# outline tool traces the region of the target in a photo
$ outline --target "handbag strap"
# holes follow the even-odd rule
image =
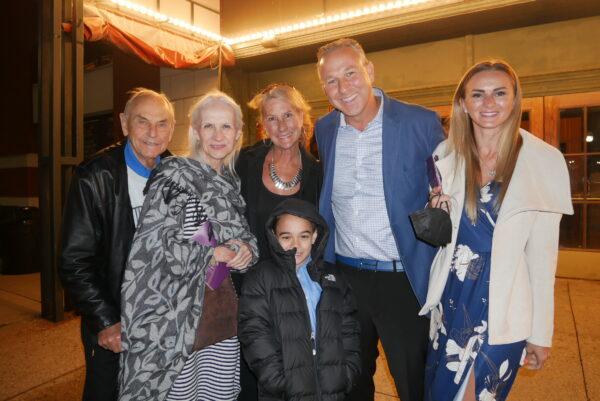
[[[445,212],[450,213],[449,208],[448,202],[447,201],[443,201],[437,207],[441,209],[447,211]],[[433,199],[434,200],[436,198],[441,197],[441,195],[442,194],[438,193],[430,197],[428,202],[427,205],[430,205]]]

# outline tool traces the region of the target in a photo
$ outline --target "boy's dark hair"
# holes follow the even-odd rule
[[[287,215],[291,215],[300,218],[309,222],[311,226],[311,230],[312,232],[316,231],[316,224],[312,221],[304,217],[295,215],[296,214],[288,213],[282,213],[274,218],[272,226],[272,230],[276,235],[276,228],[281,217]]]

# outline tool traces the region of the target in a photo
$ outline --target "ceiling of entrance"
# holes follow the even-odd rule
[[[252,71],[266,70],[313,62],[318,46],[339,37],[350,36],[361,42],[367,52],[375,51],[473,34],[478,34],[591,16],[600,15],[600,0],[466,0],[461,2],[446,5],[442,12],[429,12],[429,18],[425,17],[411,19],[408,15],[401,18],[390,18],[383,24],[384,18],[361,25],[347,25],[336,30],[316,32],[294,37],[285,38],[269,43],[259,43],[235,48],[236,64],[245,70]],[[241,2],[248,4],[245,0],[223,0],[221,4],[222,33],[231,36],[235,35],[235,20],[249,16],[240,7]],[[277,0],[252,2],[258,9],[254,12],[261,12],[260,7],[264,7],[263,12],[268,13],[268,5],[277,4]],[[288,4],[288,0],[278,0]]]

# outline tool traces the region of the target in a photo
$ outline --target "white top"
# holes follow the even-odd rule
[[[143,191],[148,179],[138,174],[132,169],[127,165],[128,184],[128,188],[129,196],[133,214],[134,224],[137,228],[138,221],[144,201],[144,196]]]

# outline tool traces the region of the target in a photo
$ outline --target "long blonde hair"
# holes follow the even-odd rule
[[[201,138],[195,131],[195,127],[201,123],[201,119],[202,111],[211,106],[218,103],[226,105],[230,107],[234,113],[235,120],[234,122],[235,128],[239,133],[237,140],[231,153],[224,158],[223,165],[231,174],[235,176],[235,162],[242,146],[243,136],[241,132],[243,127],[243,115],[240,107],[229,95],[217,90],[213,90],[200,98],[191,108],[189,113],[190,125],[188,132],[188,141],[189,157],[202,162],[201,153]]]
[[[268,137],[263,125],[264,113],[264,107],[267,100],[276,99],[287,101],[295,111],[303,113],[302,131],[299,142],[308,150],[313,132],[313,125],[310,113],[311,107],[298,90],[291,85],[280,83],[275,83],[267,86],[258,93],[253,98],[248,104],[250,108],[258,111],[258,115],[261,126],[258,134],[260,139],[264,139]]]
[[[500,190],[495,205],[496,212],[498,211],[504,198],[515,167],[522,141],[519,131],[521,120],[521,107],[522,93],[518,77],[512,67],[503,60],[485,60],[474,65],[463,76],[456,90],[453,98],[452,111],[449,133],[450,150],[456,151],[458,162],[464,162],[465,170],[465,206],[468,217],[474,224],[477,219],[477,205],[481,187],[480,183],[481,169],[473,128],[473,124],[469,116],[464,110],[462,104],[465,100],[466,94],[466,86],[476,73],[487,71],[500,71],[508,75],[513,84],[514,98],[513,108],[509,116],[500,128],[500,135],[497,159],[495,180],[500,184]]]

